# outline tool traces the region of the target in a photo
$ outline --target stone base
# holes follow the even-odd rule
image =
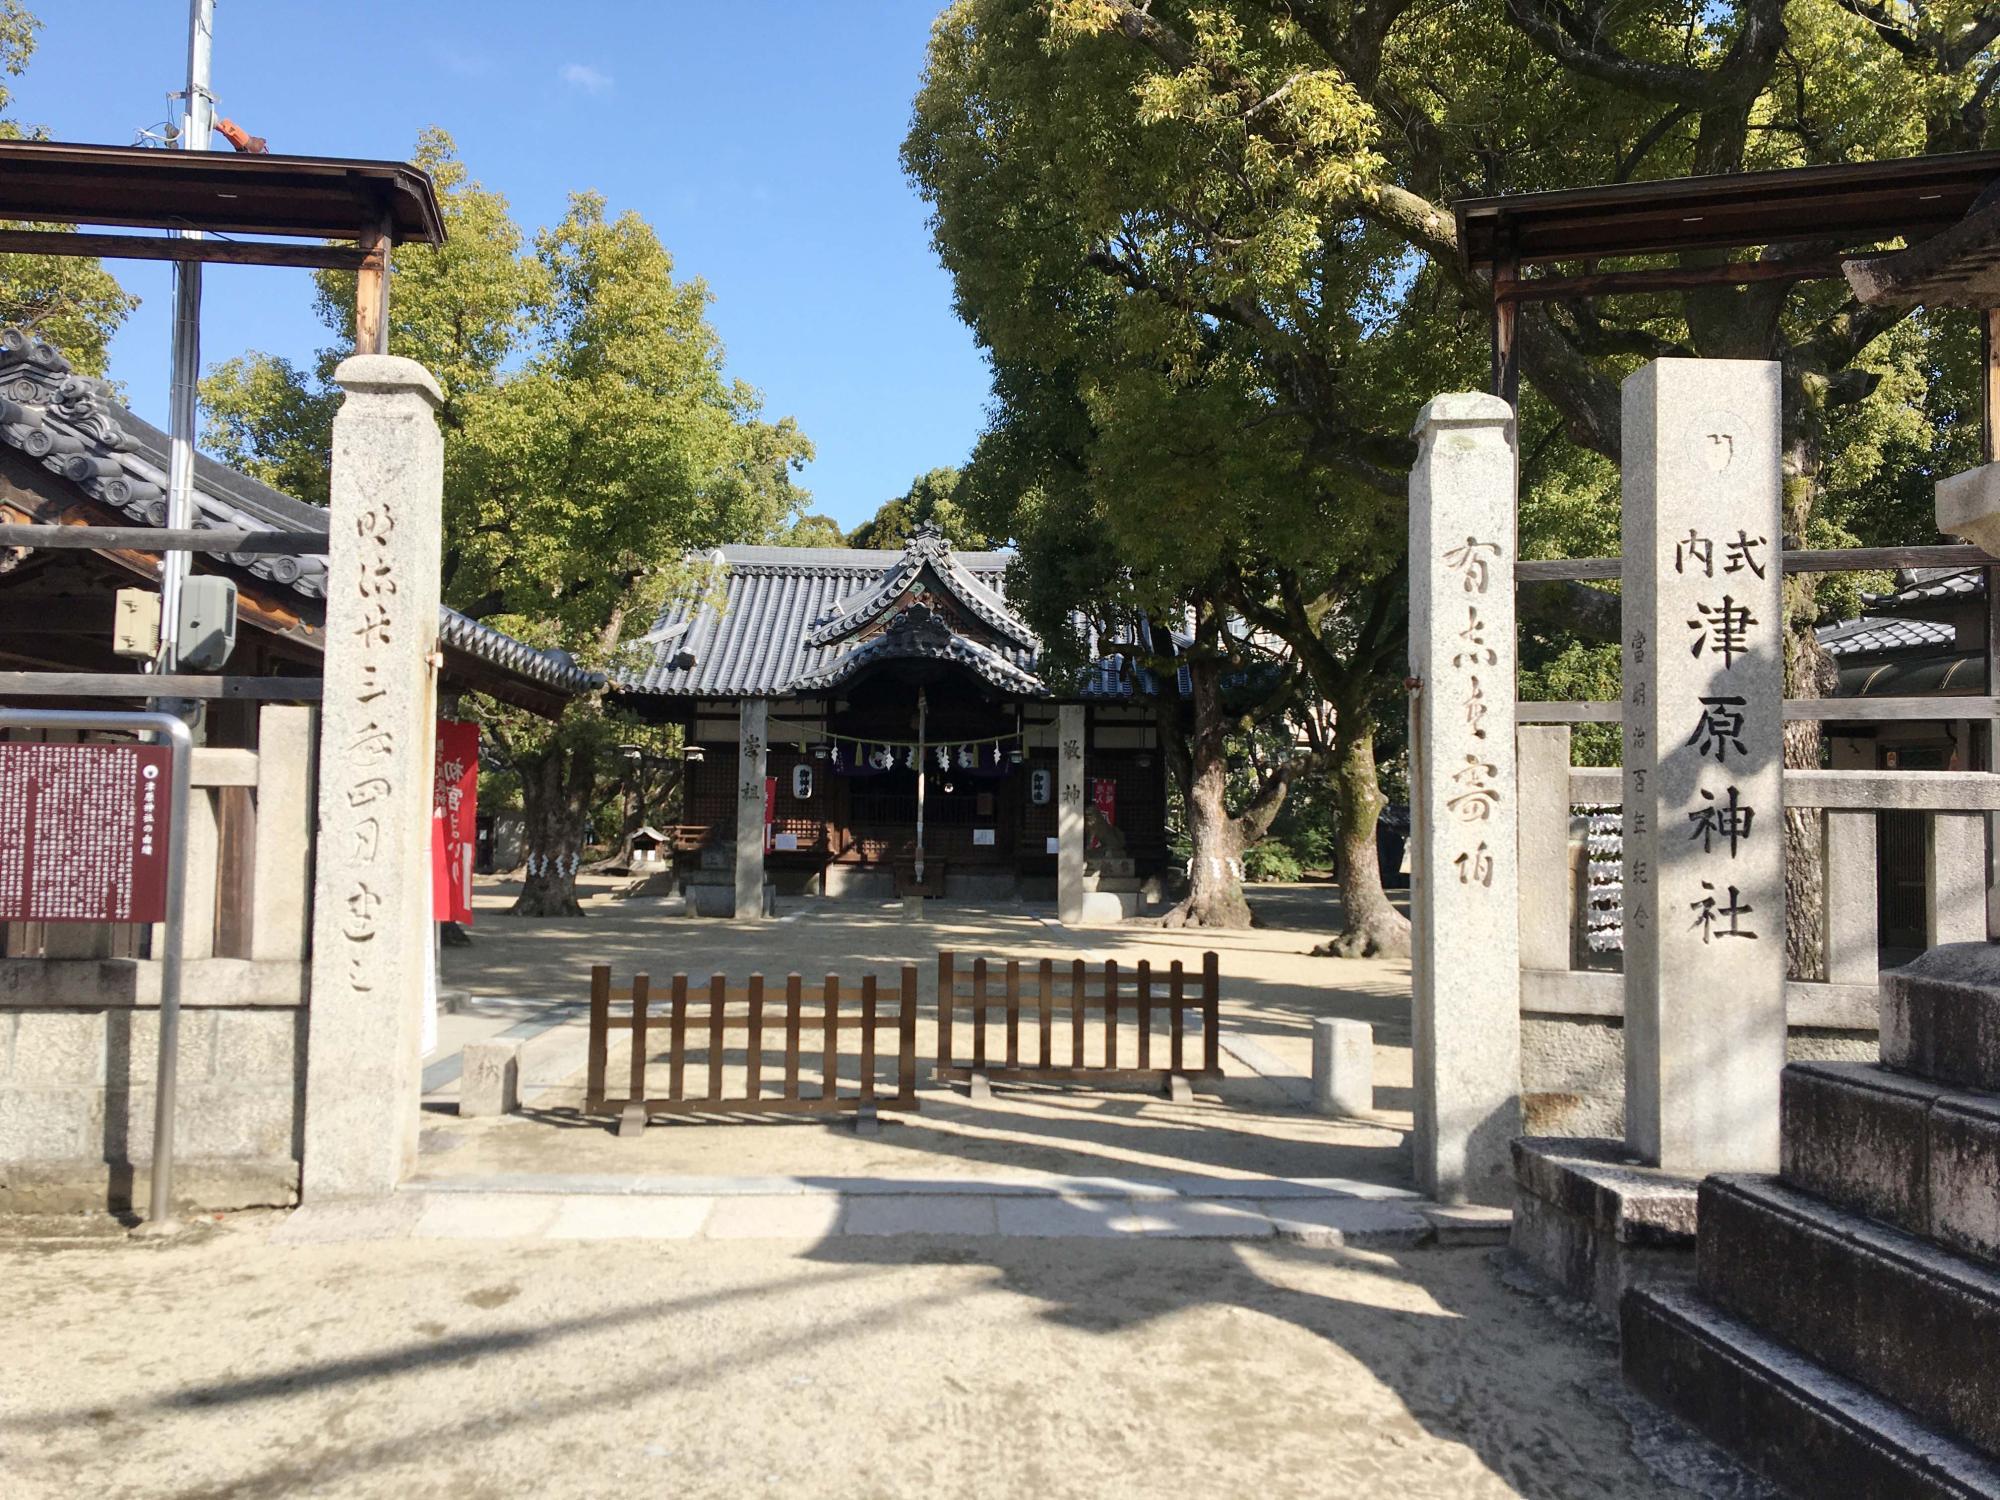
[[[151,1195],[148,1165],[98,1161],[0,1163],[0,1215],[142,1212]],[[299,1166],[295,1160],[287,1159],[177,1159],[173,1165],[174,1209],[177,1214],[261,1207],[289,1207],[299,1202]]]
[[[1517,1190],[1509,1242],[1512,1255],[1608,1320],[1616,1321],[1621,1297],[1631,1287],[1690,1281],[1694,1274],[1695,1226],[1698,1179],[1632,1163],[1623,1141],[1523,1137],[1511,1145]]]
[[[1657,1287],[1634,1291],[1623,1303],[1621,1325],[1624,1375],[1638,1390],[1792,1493],[1862,1500],[2000,1500],[2000,1464],[1920,1425],[1908,1413],[1817,1367],[1737,1320],[1715,1310],[1682,1289]]]
[[[1083,895],[1081,915],[1077,926],[1101,926],[1116,925],[1141,914],[1142,900],[1139,891],[1128,892],[1086,891]]]
[[[1904,968],[1883,973],[1881,987],[1881,1061],[1885,1066],[1941,1083],[2000,1092],[2000,944],[1960,942],[1931,949]]]

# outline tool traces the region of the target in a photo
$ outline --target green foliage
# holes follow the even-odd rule
[[[55,346],[81,374],[101,376],[106,372],[109,341],[138,303],[95,258],[0,254],[0,327],[20,327]],[[41,23],[20,0],[0,0],[0,78],[20,77],[32,57]],[[11,89],[0,81],[0,139],[20,139],[29,132],[5,116],[11,101]],[[19,221],[6,221],[5,228],[65,228],[71,226],[27,225]]]
[[[1267,837],[1246,851],[1243,862],[1245,878],[1253,882],[1292,882],[1302,879],[1305,871],[1299,859],[1281,838]]]
[[[940,531],[955,548],[974,551],[987,550],[999,544],[1000,537],[984,531],[959,501],[961,471],[953,467],[938,467],[916,477],[904,494],[885,503],[870,520],[861,524],[848,536],[847,545],[858,548],[899,549],[922,526],[928,525]]]
[[[777,545],[795,547],[819,547],[840,548],[848,545],[846,534],[834,518],[821,514],[801,514],[790,524],[779,529],[771,540]]]

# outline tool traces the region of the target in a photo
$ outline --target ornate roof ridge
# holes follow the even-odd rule
[[[826,647],[865,628],[892,608],[928,566],[957,602],[1001,635],[1030,651],[1039,649],[1040,642],[1026,624],[1007,607],[1003,598],[955,560],[949,540],[937,529],[925,523],[909,539],[900,557],[883,572],[875,588],[866,594],[843,599],[809,629],[806,639],[810,646]]]
[[[76,374],[67,359],[50,344],[18,328],[0,329],[0,439],[109,507],[147,525],[162,526],[166,520],[167,498],[162,475],[121,422],[122,408],[112,401],[104,382]],[[228,554],[231,564],[311,597],[325,597],[325,559],[257,554]],[[196,486],[195,529],[233,528],[268,529],[271,521]]]

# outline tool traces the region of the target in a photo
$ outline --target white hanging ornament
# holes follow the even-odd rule
[[[942,770],[950,768],[950,755],[947,747],[940,745],[935,748],[938,767]]]
[[[973,745],[963,745],[958,748],[957,755],[957,763],[960,769],[976,769],[978,762],[978,747]]]
[[[870,766],[879,771],[885,771],[893,768],[894,760],[894,752],[892,747],[884,745],[875,748],[870,754]]]

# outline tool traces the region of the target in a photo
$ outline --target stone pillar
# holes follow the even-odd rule
[[[739,706],[739,737],[734,917],[739,921],[760,919],[764,916],[766,777],[767,754],[768,700],[744,700]]]
[[[315,710],[304,706],[273,704],[262,707],[259,724],[251,931],[251,956],[257,960],[299,961],[307,957],[314,829],[313,804],[313,761],[317,727]]]
[[[1781,571],[1779,366],[1769,362],[1671,359],[1648,364],[1623,384],[1623,557],[1625,1028],[1627,1143],[1643,1160],[1674,1172],[1775,1171],[1778,1160],[1779,1085],[1786,1045],[1782,779],[1783,640]]]
[[[1411,739],[1417,771],[1413,795],[1412,894],[1417,1176],[1423,1191],[1441,1202],[1508,1203],[1513,1192],[1509,1143],[1521,1130],[1519,1040],[1519,946],[1515,700],[1516,437],[1513,410],[1496,396],[1453,393],[1435,398],[1420,412],[1414,433],[1421,445],[1410,482],[1410,585]]]
[[[1058,915],[1064,926],[1079,926],[1084,918],[1085,812],[1087,791],[1085,773],[1086,709],[1081,704],[1064,704],[1059,710],[1058,819]]]
[[[1314,1019],[1311,1088],[1312,1107],[1318,1114],[1351,1118],[1364,1118],[1373,1115],[1373,1033],[1371,1024],[1357,1020],[1321,1016]]]
[[[343,360],[334,375],[347,394],[333,425],[324,699],[320,714],[319,781],[302,1193],[308,1198],[386,1194],[413,1165],[419,1116],[421,1009],[425,998],[432,791],[443,442],[434,417],[443,400],[429,373],[409,359],[366,354]]]
[[[1516,732],[1519,786],[1517,843],[1521,886],[1519,913],[1519,961],[1524,969],[1561,971],[1569,969],[1575,910],[1569,840],[1571,813],[1569,782],[1572,734],[1567,725],[1521,725]]]

